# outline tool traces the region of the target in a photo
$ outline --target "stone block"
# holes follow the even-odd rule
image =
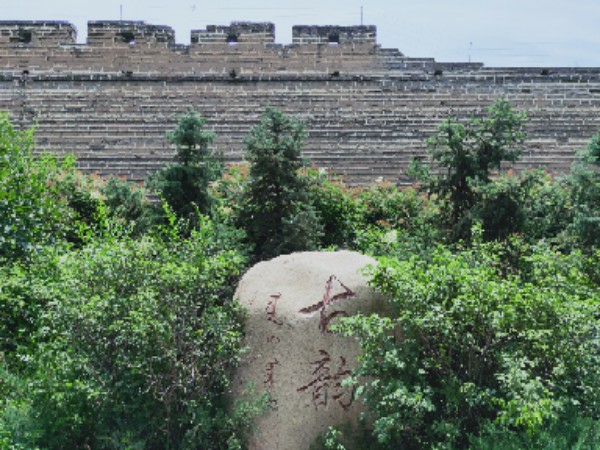
[[[250,450],[307,450],[319,434],[323,434],[330,426],[356,423],[361,407],[351,388],[342,384],[356,365],[360,350],[356,341],[333,333],[331,327],[339,318],[359,313],[369,314],[383,309],[383,299],[367,283],[361,271],[366,265],[375,263],[374,259],[352,252],[343,251],[327,253],[311,252],[281,256],[270,261],[260,263],[248,271],[241,281],[235,297],[248,312],[245,343],[249,351],[237,373],[233,387],[236,396],[240,397],[248,386],[254,386],[254,395],[269,394],[271,408],[256,420],[257,430],[250,440]]]

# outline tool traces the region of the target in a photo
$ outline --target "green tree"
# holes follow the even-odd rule
[[[252,129],[245,143],[247,158],[250,163],[249,179],[243,196],[242,215],[240,215],[240,225],[246,230],[249,240],[255,245],[255,255],[261,260],[285,253],[316,248],[321,234],[321,226],[319,218],[310,203],[307,181],[299,172],[303,165],[301,150],[306,138],[306,132],[303,123],[284,115],[281,111],[268,107],[258,126]]]
[[[233,291],[247,261],[239,250],[238,233],[224,230],[203,216],[197,228],[184,237],[178,234],[177,224],[159,235],[146,235],[139,239],[123,236],[117,239],[95,240],[54,260],[39,258],[35,270],[25,274],[17,267],[13,270],[0,270],[0,277],[7,277],[6,286],[0,284],[0,301],[15,310],[24,302],[35,303],[18,320],[0,320],[0,325],[9,325],[0,334],[0,423],[0,448],[95,449],[133,448],[160,449],[204,448],[216,450],[242,448],[244,427],[249,424],[251,405],[240,405],[246,414],[230,409],[224,393],[228,390],[230,371],[238,361],[242,332],[239,309],[233,298]],[[12,446],[2,447],[3,436]]]
[[[584,258],[579,254],[563,255],[544,245],[535,246],[517,265],[529,266],[526,272],[505,277],[502,271],[504,247],[497,243],[480,244],[478,240],[471,249],[456,253],[440,246],[426,261],[419,255],[382,259],[371,271],[371,284],[387,296],[390,302],[387,316],[357,316],[342,320],[338,329],[359,337],[363,351],[359,368],[350,381],[367,404],[375,437],[384,448],[470,448],[469,443],[474,437],[514,432],[515,437],[531,443],[527,448],[540,448],[542,434],[554,429],[557,434],[565,431],[560,425],[577,417],[582,428],[596,427],[600,405],[598,330],[600,326],[600,291],[583,271]],[[587,444],[577,448],[594,448],[593,433],[585,437]]]
[[[171,209],[180,217],[193,221],[197,216],[197,210],[206,215],[210,212],[212,200],[209,190],[210,183],[218,179],[222,171],[222,165],[210,147],[215,137],[214,133],[205,130],[205,121],[195,110],[191,110],[185,115],[179,116],[176,128],[172,131],[167,133],[167,140],[176,145],[177,151],[175,158],[176,162],[169,165],[151,176],[148,183],[149,187],[157,192],[168,204]]]
[[[521,146],[525,139],[524,123],[525,115],[514,110],[506,99],[500,99],[488,108],[488,117],[470,119],[467,123],[462,123],[454,118],[447,119],[439,126],[437,134],[428,140],[430,156],[439,171],[430,178],[430,192],[436,194],[444,204],[448,222],[455,238],[468,237],[472,221],[472,209],[479,199],[476,187],[488,184],[491,179],[492,171],[500,169],[502,162],[516,162],[522,153]]]
[[[102,188],[102,192],[108,215],[114,220],[128,225],[131,229],[133,235],[140,235],[149,230],[151,223],[150,211],[151,209],[149,204],[145,197],[146,192],[132,183],[128,182],[112,177],[110,177]]]
[[[347,247],[352,245],[355,240],[356,230],[360,217],[357,203],[353,197],[353,190],[349,189],[341,180],[326,174],[320,170],[312,168],[306,171],[309,184],[310,201],[322,224],[322,230],[321,245],[325,247]]]
[[[46,155],[36,157],[32,154],[34,147],[34,128],[22,131],[13,126],[7,113],[0,112],[0,258],[25,258],[43,244],[59,243],[68,231],[69,223],[75,213],[69,208],[59,182],[65,172],[73,168],[74,162],[71,158],[59,163],[56,158]]]
[[[577,241],[584,248],[596,248],[600,243],[600,132],[597,132],[591,139],[586,149],[578,155],[579,159],[573,165],[570,176],[571,194],[574,211],[574,218],[572,228]]]

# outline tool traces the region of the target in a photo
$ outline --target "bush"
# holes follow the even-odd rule
[[[359,336],[363,350],[360,366],[352,380],[368,406],[376,439],[387,448],[465,448],[470,440],[493,430],[500,432],[513,431],[534,441],[546,430],[572,414],[574,404],[582,421],[597,420],[599,412],[600,378],[596,369],[600,361],[597,339],[600,322],[600,291],[584,272],[581,255],[562,255],[541,245],[524,257],[531,268],[526,280],[516,275],[502,277],[502,250],[497,244],[477,245],[473,248],[454,254],[440,247],[427,262],[417,256],[408,260],[384,259],[372,271],[372,285],[389,297],[394,312],[388,317],[372,316],[343,319],[341,328],[346,334]]]
[[[360,221],[359,209],[356,201],[353,197],[354,190],[347,187],[342,181],[331,177],[316,169],[309,169],[306,174],[310,198],[310,202],[322,224],[322,235],[320,241],[322,247],[339,247],[344,248],[351,247],[355,241],[357,228]]]
[[[27,258],[43,244],[58,244],[69,231],[70,222],[73,218],[73,211],[69,208],[60,188],[56,182],[61,176],[61,171],[72,169],[73,162],[70,158],[59,164],[55,157],[47,156],[36,158],[32,155],[34,143],[34,129],[19,131],[11,124],[8,114],[0,112],[0,258],[15,259]]]
[[[590,141],[587,148],[579,156],[579,160],[574,163],[571,172],[570,179],[572,200],[574,207],[574,218],[572,226],[572,232],[582,249],[597,248],[600,243],[600,177],[599,173],[600,165],[600,131]]]
[[[522,153],[520,146],[525,140],[524,124],[525,114],[516,112],[505,99],[500,99],[487,109],[488,115],[483,118],[472,118],[465,124],[453,118],[444,121],[438,128],[437,134],[428,140],[429,152],[438,172],[432,175],[422,167],[412,167],[412,171],[421,174],[429,184],[430,193],[435,194],[441,202],[445,215],[445,224],[454,240],[468,238],[473,221],[473,208],[478,200],[477,188],[489,184],[493,170],[500,170],[502,162],[516,162]]]
[[[358,190],[355,200],[357,210],[355,228],[355,248],[362,252],[376,256],[393,255],[404,255],[416,253],[426,255],[433,244],[444,239],[440,226],[436,222],[439,212],[435,209],[435,205],[421,197],[415,189],[411,187],[399,188],[391,184],[379,184]]]
[[[15,443],[52,449],[117,448],[193,448],[222,449],[243,441],[241,433],[249,418],[227,413],[224,394],[228,388],[229,372],[235,365],[240,350],[241,328],[238,308],[232,298],[234,286],[245,265],[245,258],[235,250],[237,236],[218,227],[203,217],[199,227],[189,238],[172,240],[168,235],[145,237],[137,241],[127,237],[90,243],[86,247],[61,256],[57,270],[36,282],[54,295],[45,300],[34,331],[36,347],[21,350],[19,358],[27,362],[22,370],[12,372],[27,382],[12,384],[22,392],[13,392],[3,409],[0,424]],[[30,430],[27,434],[20,432],[26,424]]]
[[[124,181],[112,177],[107,180],[105,185],[102,189],[102,193],[105,197],[104,202],[106,206],[108,215],[112,220],[117,221],[129,226],[133,235],[138,236],[150,230],[152,224],[151,207],[145,198],[146,192],[132,183]]]
[[[573,217],[572,206],[568,184],[561,179],[557,180],[538,170],[523,172],[520,177],[520,183],[524,192],[523,200],[521,206],[524,216],[525,222],[523,226],[523,232],[531,242],[541,239],[548,239],[560,245],[565,245],[565,234],[568,230]]]

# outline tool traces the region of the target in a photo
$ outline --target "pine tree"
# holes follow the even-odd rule
[[[316,248],[322,233],[322,225],[309,199],[307,181],[299,172],[303,165],[301,150],[307,135],[304,126],[300,121],[288,117],[275,108],[268,108],[257,126],[253,128],[245,142],[245,146],[250,167],[249,179],[244,198],[244,216],[240,218],[241,224],[255,248],[255,255],[260,259],[266,259],[280,254]]]

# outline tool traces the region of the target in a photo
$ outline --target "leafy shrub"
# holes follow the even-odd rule
[[[404,188],[400,189],[391,183],[381,183],[362,189],[357,196],[357,202],[360,209],[360,213],[363,224],[368,225],[376,225],[382,228],[393,229],[401,229],[410,231],[419,225],[424,207],[424,200],[419,195],[417,191],[411,188]]]
[[[353,195],[354,190],[344,185],[342,181],[327,175],[322,171],[313,168],[307,171],[306,175],[310,197],[310,202],[320,220],[322,226],[321,247],[351,247],[355,239],[356,230],[360,222],[359,207]]]
[[[107,180],[102,192],[108,215],[115,221],[120,221],[130,226],[133,235],[139,235],[150,229],[152,222],[150,207],[149,203],[145,200],[145,191],[139,188],[132,183],[112,177]]]
[[[355,248],[362,252],[377,256],[414,254],[412,253],[427,254],[431,246],[436,242],[440,242],[444,237],[436,220],[439,214],[434,204],[421,197],[416,190],[410,187],[399,188],[391,184],[378,184],[358,190],[355,200],[357,210],[355,228]]]
[[[475,189],[478,198],[469,214],[472,220],[477,221],[482,225],[484,238],[489,241],[506,239],[512,234],[523,231],[526,218],[522,205],[524,195],[523,188],[518,178],[514,176],[503,176]]]
[[[412,172],[421,174],[429,184],[429,191],[437,196],[443,207],[446,225],[453,239],[468,238],[473,221],[473,208],[478,201],[477,188],[490,182],[492,171],[500,169],[502,162],[516,162],[522,151],[520,147],[525,138],[524,124],[525,114],[515,111],[505,99],[500,99],[487,109],[487,117],[479,118],[472,118],[464,124],[453,118],[445,120],[438,128],[437,134],[429,139],[429,152],[437,171],[433,175],[422,167],[413,167]]]
[[[570,178],[572,200],[574,207],[574,218],[572,226],[572,232],[581,248],[597,248],[600,243],[600,177],[599,173],[600,165],[600,131],[590,141],[587,148],[579,156],[579,160],[575,162],[572,168]]]
[[[67,232],[73,214],[55,180],[59,179],[61,170],[66,170],[72,167],[72,160],[67,160],[63,163],[59,163],[56,158],[47,155],[36,158],[32,155],[34,143],[34,129],[20,131],[14,128],[7,113],[0,112],[0,258],[16,259],[28,257],[43,244],[55,244],[61,241]]]
[[[498,432],[513,431],[535,441],[542,432],[570,415],[574,404],[582,420],[598,419],[600,378],[596,369],[600,361],[597,342],[600,314],[600,291],[583,272],[581,255],[563,255],[543,246],[535,248],[526,258],[531,269],[527,280],[515,275],[502,277],[501,249],[496,245],[476,245],[455,255],[447,249],[439,248],[428,262],[417,256],[405,260],[383,258],[372,272],[372,285],[389,297],[394,312],[388,317],[373,316],[344,319],[341,328],[345,333],[358,336],[363,348],[360,366],[352,380],[369,407],[375,438],[386,448],[465,448],[471,439],[494,430]]]
[[[54,285],[48,281],[54,277],[58,268],[61,253],[52,248],[46,247],[31,255],[27,262],[16,261],[11,264],[0,265],[0,362],[15,370],[23,366],[23,354],[27,355],[37,344],[37,333],[40,317],[47,307],[57,294]]]
[[[232,299],[234,286],[245,265],[245,259],[239,252],[227,249],[237,247],[236,233],[226,232],[204,217],[189,238],[172,240],[167,236],[149,236],[136,240],[127,237],[94,242],[81,249],[60,256],[57,272],[37,282],[53,295],[45,304],[36,328],[36,347],[20,355],[27,363],[21,374],[28,379],[21,393],[14,393],[0,421],[13,440],[19,443],[18,424],[30,424],[33,430],[24,445],[38,445],[47,448],[208,448],[221,449],[242,441],[241,424],[248,423],[247,417],[228,413],[224,393],[228,389],[229,372],[238,359],[241,331],[238,308]],[[8,411],[20,411],[21,417],[7,417]]]
[[[568,184],[560,179],[555,179],[539,170],[525,171],[520,176],[520,183],[524,192],[523,199],[520,206],[523,212],[525,222],[523,226],[523,232],[531,242],[541,239],[551,240],[560,245],[564,244],[565,234],[569,227],[573,217],[572,206]]]

